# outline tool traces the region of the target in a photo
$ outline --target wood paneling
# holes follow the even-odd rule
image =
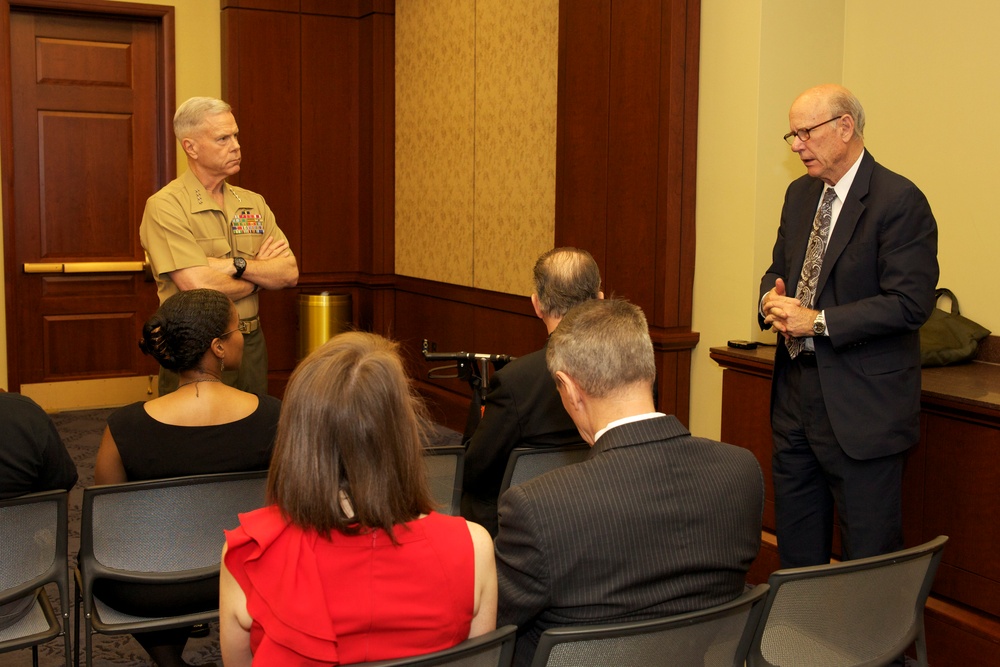
[[[613,2],[610,33],[609,130],[608,152],[607,217],[604,223],[607,253],[603,276],[606,292],[623,296],[642,307],[652,325],[662,325],[653,318],[655,286],[648,273],[657,263],[656,235],[657,231],[659,130],[661,73],[660,62],[661,36],[660,15],[664,2]]]
[[[995,462],[1000,449],[1000,427],[987,428],[979,424],[941,414],[928,414],[926,418],[926,468],[934,473],[926,476],[923,497],[934,500],[927,503],[924,511],[923,534],[948,534],[951,538],[937,576],[934,590],[1000,617],[1000,556],[996,553],[1000,545],[1000,524],[996,520],[996,509],[1000,501],[1000,468]]]
[[[560,2],[559,87],[557,134],[556,243],[589,249],[602,268],[605,294],[626,298],[644,308],[656,348],[658,407],[687,422],[690,396],[690,350],[699,342],[691,327],[695,240],[694,209],[696,155],[699,6],[698,0],[662,0],[642,3],[607,0]]]
[[[560,69],[557,144],[556,245],[575,245],[590,250],[604,270],[606,293],[627,297],[644,309],[652,328],[675,328],[690,332],[694,257],[694,206],[696,154],[699,3],[694,0],[665,0],[641,3],[605,1],[560,3]]]
[[[309,274],[359,270],[361,219],[370,219],[359,214],[360,147],[359,126],[359,26],[357,20],[322,16],[303,16],[301,26],[302,101],[301,111],[302,135],[302,193],[309,193],[302,197],[302,247],[300,257],[300,271]]]
[[[659,202],[656,246],[659,252],[654,270],[654,279],[657,290],[652,320],[665,326],[691,326],[695,248],[695,215],[697,130],[700,2],[674,2],[662,15],[662,33],[670,46],[661,50],[661,69],[664,81],[661,91],[659,174]]]
[[[569,4],[560,2],[559,67],[557,114],[557,158],[555,246],[573,246],[587,249],[602,267],[606,262],[606,222],[608,214],[608,158],[609,144],[611,0]]]

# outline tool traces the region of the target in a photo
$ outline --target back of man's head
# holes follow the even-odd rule
[[[173,124],[175,136],[179,142],[196,132],[206,117],[222,113],[231,112],[231,106],[226,102],[220,99],[208,97],[191,97],[179,106],[174,115]]]
[[[553,377],[559,370],[573,378],[583,391],[593,398],[606,398],[633,388],[640,383],[651,388],[655,377],[655,362],[646,319],[640,307],[620,299],[588,300],[569,310],[550,337],[546,353],[547,366]]]
[[[539,257],[534,266],[534,280],[539,309],[544,316],[556,318],[564,316],[569,309],[584,301],[597,298],[600,291],[600,271],[591,254],[585,250],[569,247],[551,249]]]

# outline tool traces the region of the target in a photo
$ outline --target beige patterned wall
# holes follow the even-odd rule
[[[535,258],[554,244],[556,113],[558,49],[558,0],[396,0],[396,273],[508,293],[530,294],[530,274]]]
[[[399,0],[396,4],[395,85],[396,97],[395,124],[395,266],[399,274],[470,286],[473,270],[474,179],[475,79],[475,0]]]

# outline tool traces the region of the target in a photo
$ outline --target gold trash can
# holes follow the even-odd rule
[[[298,331],[298,359],[301,360],[332,337],[347,330],[351,324],[351,296],[347,294],[334,294],[324,291],[319,293],[301,293],[298,297],[299,326]]]

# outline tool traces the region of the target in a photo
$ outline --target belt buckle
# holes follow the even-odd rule
[[[251,333],[255,330],[255,325],[258,320],[255,318],[252,320],[239,320],[238,327],[241,333],[245,335]]]

